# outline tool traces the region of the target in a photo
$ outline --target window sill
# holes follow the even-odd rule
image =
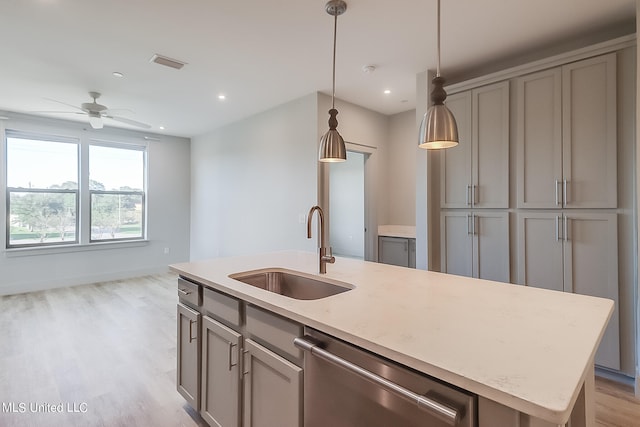
[[[20,257],[25,256],[48,255],[56,254],[80,252],[104,250],[121,249],[125,248],[140,247],[149,245],[150,241],[148,240],[137,240],[133,241],[99,242],[88,244],[79,244],[41,247],[15,248],[4,249],[5,257]]]

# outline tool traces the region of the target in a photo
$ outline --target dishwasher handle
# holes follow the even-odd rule
[[[415,403],[420,407],[426,410],[440,420],[451,426],[457,426],[463,415],[463,411],[437,401],[430,397],[420,395],[404,387],[386,379],[370,371],[350,362],[323,349],[316,343],[307,339],[306,338],[294,338],[294,345],[303,350],[307,351],[311,354],[373,382],[388,391],[402,398]]]

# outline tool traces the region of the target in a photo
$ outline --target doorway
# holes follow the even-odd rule
[[[348,150],[346,162],[331,163],[329,176],[330,184],[329,200],[330,210],[330,241],[335,255],[360,259],[365,259],[365,163],[369,154]]]

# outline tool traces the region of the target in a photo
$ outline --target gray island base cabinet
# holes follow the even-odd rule
[[[296,348],[293,340],[305,336],[305,329],[314,329],[393,364],[406,367],[443,385],[463,391],[474,400],[476,409],[470,425],[477,427],[515,426],[522,427],[594,427],[594,356],[614,307],[613,301],[600,298],[412,269],[399,269],[392,266],[339,257],[325,275],[316,275],[317,259],[314,253],[288,251],[274,253],[207,260],[172,265],[171,269],[181,276],[178,281],[178,390],[211,426],[304,426],[305,389],[311,385],[304,369],[313,353]],[[340,281],[355,286],[347,292],[314,300],[297,300],[234,280],[228,276],[243,272],[274,268],[293,270],[317,280]],[[577,224],[570,223],[572,236],[579,237]],[[414,390],[419,394],[428,394],[430,390]]]
[[[302,326],[261,309],[249,306],[242,301],[180,277],[178,284],[180,299],[178,306],[178,378],[177,389],[192,407],[199,411],[204,420],[212,427],[262,427],[283,426],[302,427],[302,377],[301,358],[298,351],[292,348],[293,339],[302,334]],[[184,296],[185,288],[190,294],[198,292],[203,294],[203,301],[200,305],[190,304],[192,308],[185,306]],[[290,355],[291,362],[282,355]]]

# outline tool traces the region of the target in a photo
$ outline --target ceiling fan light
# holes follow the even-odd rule
[[[450,148],[458,145],[459,140],[458,135],[456,121],[451,111],[443,104],[437,104],[431,106],[425,114],[420,127],[420,132],[419,147],[427,149],[437,149]]]
[[[89,122],[92,128],[95,129],[102,129],[103,127],[103,123],[101,115],[98,113],[92,112],[88,112],[89,118]]]

